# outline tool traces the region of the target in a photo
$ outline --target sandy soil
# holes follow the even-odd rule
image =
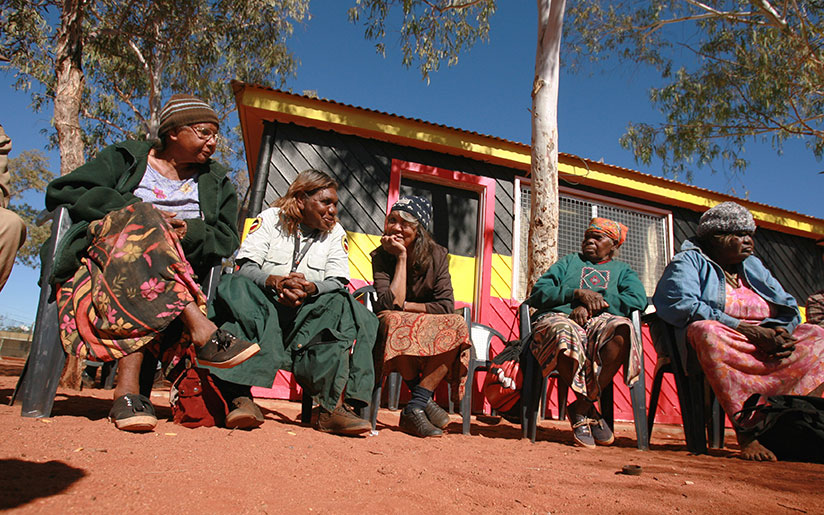
[[[0,359],[0,509],[31,512],[294,513],[421,513],[466,512],[572,513],[585,509],[597,513],[824,513],[824,466],[798,463],[755,464],[734,458],[735,447],[701,456],[687,454],[680,428],[656,425],[649,453],[636,450],[631,424],[619,424],[615,446],[593,450],[573,448],[567,422],[542,421],[536,445],[521,439],[519,426],[489,418],[473,419],[472,436],[460,435],[460,419],[456,414],[446,436],[424,441],[397,431],[398,412],[380,411],[377,437],[347,438],[323,434],[297,423],[300,404],[283,401],[260,401],[267,420],[261,428],[248,432],[211,428],[187,429],[162,419],[152,434],[121,433],[106,421],[111,392],[102,390],[58,391],[52,419],[21,418],[19,408],[7,405],[23,363]],[[152,397],[161,418],[170,416],[167,393],[156,390]],[[628,463],[642,466],[642,475],[632,477],[618,472]],[[728,446],[735,439],[728,433]]]

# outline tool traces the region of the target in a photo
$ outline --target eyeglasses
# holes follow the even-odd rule
[[[203,127],[198,127],[187,125],[186,127],[192,129],[196,136],[202,141],[207,142],[213,138],[214,138],[216,144],[219,140],[219,136],[217,132],[209,128]]]

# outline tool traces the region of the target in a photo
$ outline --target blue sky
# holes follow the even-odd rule
[[[490,41],[478,45],[462,57],[456,67],[445,67],[431,76],[428,86],[416,70],[402,68],[400,54],[395,47],[396,37],[388,35],[386,59],[375,52],[373,43],[363,40],[363,29],[346,21],[346,6],[352,3],[338,0],[313,0],[311,19],[296,27],[290,46],[301,62],[296,78],[290,79],[285,86],[296,93],[314,89],[319,97],[526,143],[530,143],[530,93],[534,68],[537,26],[534,1],[501,1],[492,22]],[[658,77],[645,68],[613,63],[598,64],[576,74],[562,73],[559,100],[559,141],[561,151],[660,176],[660,167],[637,165],[630,152],[621,148],[618,141],[629,121],[656,123],[662,117],[648,105],[648,87],[655,85]],[[750,165],[743,177],[731,179],[722,173],[711,175],[707,169],[696,170],[693,184],[824,219],[824,204],[820,200],[824,164],[817,161],[802,141],[788,142],[781,157],[767,144],[748,145]],[[48,137],[40,132],[50,129],[51,110],[32,113],[28,94],[13,90],[11,73],[0,72],[0,89],[4,100],[0,120],[13,141],[12,158],[27,149],[45,149]],[[35,317],[38,290],[36,271],[17,265],[0,296],[0,314],[15,322],[32,323]],[[52,151],[53,170],[59,174],[58,157]],[[42,206],[42,198],[28,198],[31,205]]]

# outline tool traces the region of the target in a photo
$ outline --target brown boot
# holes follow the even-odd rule
[[[232,402],[233,409],[228,413],[225,422],[225,426],[230,429],[252,429],[260,426],[264,421],[264,417],[258,406],[248,397],[237,397]]]
[[[331,413],[322,409],[318,417],[318,431],[348,436],[356,436],[372,430],[370,422],[359,417],[345,404],[335,408]]]

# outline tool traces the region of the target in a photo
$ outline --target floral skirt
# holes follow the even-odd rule
[[[190,302],[195,302],[205,315],[206,299],[195,279],[191,266],[185,258],[178,238],[161,213],[148,204],[140,202],[110,213],[88,226],[92,241],[75,275],[57,288],[57,300],[61,341],[67,353],[83,358],[101,361],[115,360],[144,348],[157,354],[162,333]]]
[[[558,357],[562,354],[575,360],[577,364],[571,387],[575,392],[593,401],[600,399],[599,377],[603,367],[599,353],[601,348],[613,339],[616,329],[627,325],[631,337],[629,357],[625,373],[625,382],[629,387],[637,380],[640,374],[641,344],[629,319],[608,313],[603,313],[590,319],[583,328],[563,313],[551,313],[539,318],[535,323],[533,329],[533,341],[531,349],[541,367],[543,375],[547,376],[556,369]]]
[[[816,325],[804,324],[797,326],[793,332],[796,342],[795,349],[789,357],[779,361],[769,358],[762,353],[739,332],[719,322],[705,320],[689,324],[687,331],[687,339],[695,349],[700,364],[725,413],[731,417],[742,408],[744,402],[751,394],[758,393],[768,396],[785,394],[806,395],[824,382],[824,328]]]
[[[381,379],[383,374],[387,374],[395,370],[393,362],[395,358],[402,356],[421,358],[426,358],[459,349],[455,359],[449,368],[446,379],[451,386],[452,398],[453,402],[458,402],[463,397],[470,354],[471,341],[465,318],[456,314],[431,314],[396,311],[382,311],[378,316],[380,322],[375,364],[376,378]],[[383,354],[382,361],[379,354]]]
[[[745,400],[754,393],[769,395],[789,394],[806,395],[824,382],[824,367],[821,362],[824,355],[824,328],[809,324],[800,324],[793,332],[796,342],[795,349],[789,357],[779,361],[770,358],[760,351],[739,332],[717,321],[704,320],[690,323],[685,337],[695,350],[700,364],[714,392],[726,414],[731,417],[741,409]],[[743,321],[757,324],[771,315],[771,306],[746,284],[740,283],[737,288],[727,286],[724,313]]]

